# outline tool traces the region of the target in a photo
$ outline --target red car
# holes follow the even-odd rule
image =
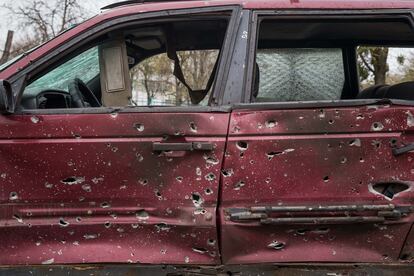
[[[33,273],[89,275],[103,270],[114,275],[131,272],[167,275],[258,275],[311,272],[326,275],[350,273],[413,275],[414,245],[414,74],[410,68],[414,55],[414,2],[410,1],[225,0],[226,1],[126,1],[106,7],[104,12],[0,67],[0,266],[0,274],[26,275],[29,270]]]

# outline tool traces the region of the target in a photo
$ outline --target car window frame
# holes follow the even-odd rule
[[[242,109],[250,105],[259,107],[269,107],[271,104],[275,108],[290,108],[329,107],[354,106],[365,105],[382,101],[377,99],[349,99],[345,98],[340,100],[303,101],[281,102],[276,102],[258,103],[252,102],[252,97],[254,82],[254,75],[257,45],[258,44],[260,24],[262,20],[275,19],[279,20],[284,19],[292,20],[293,19],[324,19],[322,18],[348,19],[352,16],[356,18],[369,18],[377,19],[392,16],[395,18],[397,16],[409,21],[414,30],[414,12],[409,9],[384,9],[382,10],[290,10],[257,10],[253,11],[251,20],[250,37],[248,44],[249,49],[247,58],[246,78],[245,89],[242,93],[240,101],[236,108]],[[350,72],[358,72],[358,68],[352,68],[357,65],[350,64],[344,60],[345,77],[345,85],[350,89],[355,89],[356,94],[360,92],[359,85],[359,76],[353,76]],[[414,104],[412,101],[400,100],[387,100],[387,102],[395,102],[406,105]],[[346,48],[342,48],[344,59],[349,53]]]
[[[16,107],[15,114],[88,114],[111,113],[115,110],[119,112],[197,112],[208,112],[220,110],[227,110],[227,107],[222,108],[218,107],[219,103],[219,99],[223,92],[226,80],[223,76],[227,76],[231,55],[232,43],[236,38],[234,30],[238,26],[240,19],[241,6],[237,5],[225,5],[221,6],[198,8],[191,8],[161,11],[152,12],[116,17],[98,24],[83,32],[78,34],[29,65],[9,78],[9,81],[12,85],[16,102]],[[212,101],[210,106],[170,107],[152,107],[148,106],[128,107],[110,107],[66,109],[25,109],[21,108],[20,103],[27,81],[44,72],[45,68],[55,65],[60,60],[75,53],[81,49],[88,48],[93,40],[108,32],[132,26],[137,26],[152,23],[159,23],[184,20],[187,16],[192,18],[194,16],[209,16],[213,18],[209,13],[217,13],[216,17],[224,17],[228,18],[228,25],[221,50],[218,69],[216,73],[215,80],[212,89]],[[230,14],[226,17],[224,13]]]

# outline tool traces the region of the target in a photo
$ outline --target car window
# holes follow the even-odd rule
[[[341,49],[301,48],[292,48],[290,49],[258,49],[256,58],[257,66],[256,70],[260,72],[260,82],[258,92],[255,98],[256,102],[265,101],[303,101],[340,99],[345,81],[342,53]]]
[[[414,81],[414,47],[396,47],[374,46],[366,46],[362,45],[357,47],[358,61],[358,68],[360,87],[362,90],[377,85],[393,85],[405,82]]]
[[[130,73],[132,82],[132,92],[133,102],[138,106],[187,106],[192,105],[187,89],[174,75],[174,62],[168,57],[166,52],[146,59],[130,69]],[[219,50],[192,50],[190,51],[178,51],[177,53],[181,62],[181,66],[185,79],[192,88],[196,90],[201,90],[206,88],[218,58]],[[208,105],[208,101],[210,97],[211,88],[207,96],[198,105]]]
[[[99,74],[100,70],[98,51],[98,47],[94,47],[87,50],[76,56],[54,69],[44,75],[26,87],[25,94],[31,94],[33,95],[46,90],[62,90],[68,92],[68,88],[69,84],[72,80],[77,78],[82,80],[86,84]]]
[[[137,106],[207,106],[210,101],[221,50],[227,30],[228,20],[227,14],[218,20],[216,15],[212,20],[203,16],[203,20],[176,20],[167,25],[159,23],[147,24],[112,31],[95,40],[100,42],[89,46],[89,49],[69,58],[63,58],[64,62],[52,67],[47,67],[43,73],[37,74],[35,79],[29,79],[21,101],[22,109],[65,108],[112,107]]]

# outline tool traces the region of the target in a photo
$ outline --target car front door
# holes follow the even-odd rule
[[[216,214],[219,192],[219,182],[229,123],[229,112],[223,108],[206,106],[161,106],[155,107],[105,108],[47,109],[48,101],[40,109],[37,105],[34,110],[21,109],[15,115],[0,115],[0,251],[8,253],[0,256],[1,265],[93,263],[203,264],[218,265],[220,261]],[[210,11],[231,25],[236,22],[229,18],[233,9],[226,7],[175,12],[184,19],[189,14],[192,20],[200,13],[203,17],[202,22],[210,22],[207,29],[216,24],[206,20]],[[222,64],[226,64],[226,52],[232,36],[226,34],[215,75],[223,74]],[[69,70],[80,70],[86,63],[91,72],[95,69],[84,56]],[[58,77],[59,66],[55,67],[54,80],[60,81],[73,71],[66,71]],[[47,77],[37,82],[38,86],[31,85],[35,94],[38,87],[51,84]],[[57,93],[67,99],[68,93],[60,91],[51,93],[49,85],[45,94],[50,98]],[[171,104],[160,96],[154,96],[161,103]],[[160,43],[155,39],[148,39],[149,43]],[[77,74],[81,79],[90,73]],[[99,62],[97,55],[90,60]],[[141,35],[139,27],[134,35]],[[217,80],[215,87],[221,87]],[[175,20],[173,15],[167,20]],[[148,31],[144,30],[144,34],[148,37]],[[36,96],[37,100],[45,100]]]

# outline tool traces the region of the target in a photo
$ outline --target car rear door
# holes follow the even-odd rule
[[[251,91],[248,84],[246,101],[252,102],[235,106],[231,114],[228,141],[223,169],[222,200],[220,208],[222,257],[225,264],[255,263],[314,262],[399,262],[401,251],[414,220],[412,209],[414,198],[413,187],[413,154],[414,108],[408,104],[377,100],[306,102],[285,103],[274,101],[253,104],[253,100],[259,101],[257,91],[258,73],[260,67],[260,90],[270,86],[275,91],[290,81],[277,81],[286,76],[302,80],[287,90],[295,96],[308,94],[316,84],[316,92],[326,93],[332,84],[342,91],[344,77],[336,73],[342,66],[342,50],[330,47],[310,50],[298,45],[297,49],[277,49],[276,60],[269,49],[262,50],[262,59],[257,58],[256,67],[251,57],[250,67],[253,77]],[[264,31],[263,46],[269,45],[272,33]],[[305,79],[320,70],[324,72],[313,79]],[[251,45],[255,45],[255,26],[253,26]],[[277,61],[287,56],[288,65]],[[311,64],[314,71],[308,70],[307,64]],[[240,39],[240,44],[250,44]],[[293,70],[290,64],[298,64]],[[251,22],[258,22],[257,17]],[[320,61],[327,61],[315,66]]]

